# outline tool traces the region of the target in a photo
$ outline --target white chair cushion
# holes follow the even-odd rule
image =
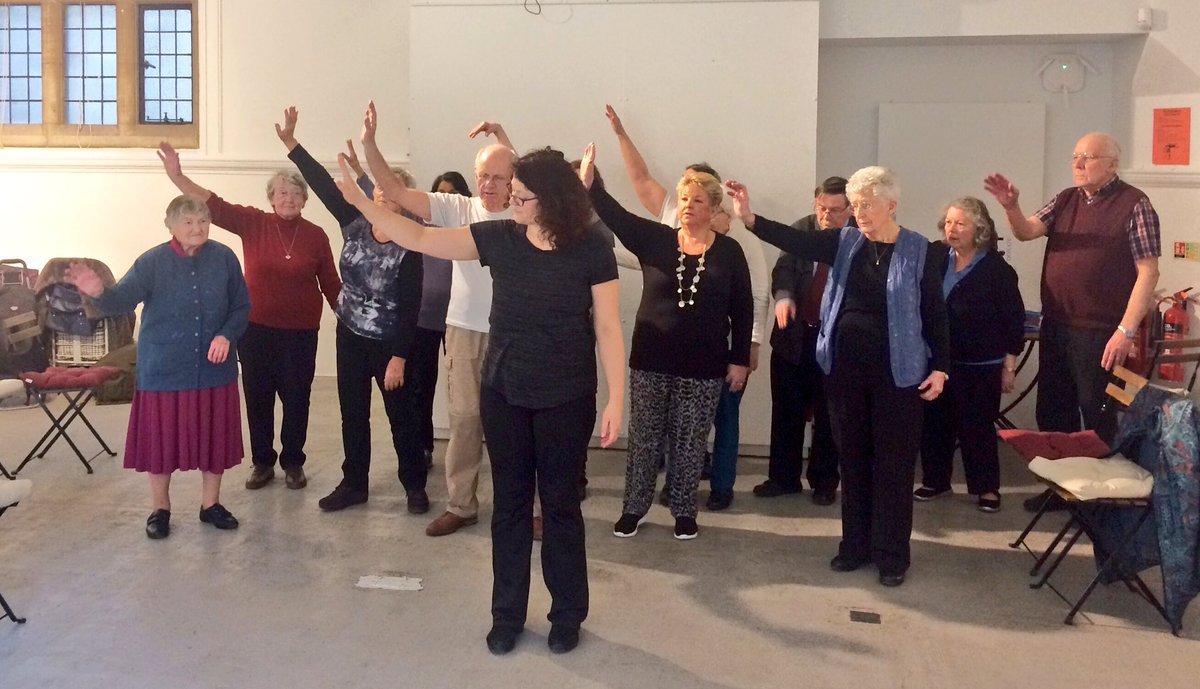
[[[0,379],[0,399],[18,396],[25,396],[26,392],[25,385],[21,380],[13,379]]]
[[[11,480],[5,480],[0,476],[0,507],[7,507],[24,499],[30,495],[32,488],[32,481],[23,479]]]
[[[1065,457],[1052,461],[1040,456],[1035,458],[1027,465],[1033,473],[1055,484],[1084,501],[1105,498],[1142,499],[1150,496],[1153,486],[1153,477],[1137,464],[1123,457],[1117,456],[1109,458]]]

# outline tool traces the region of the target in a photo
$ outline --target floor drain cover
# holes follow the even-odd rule
[[[881,616],[877,613],[853,610],[850,613],[850,620],[853,622],[873,624],[881,624]]]

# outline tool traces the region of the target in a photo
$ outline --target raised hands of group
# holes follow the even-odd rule
[[[290,106],[283,111],[284,119],[283,125],[275,123],[275,130],[278,137],[290,151],[293,148],[298,144],[295,138],[295,130],[298,119],[298,112],[295,106]]]
[[[98,274],[85,263],[76,261],[71,261],[64,275],[65,281],[77,288],[79,292],[93,298],[99,297],[104,291],[104,286]]]
[[[753,226],[753,220],[754,214],[751,208],[749,193],[746,186],[734,180],[727,180],[725,184],[727,195],[731,198],[733,206],[734,213],[743,223],[748,228]]]
[[[986,177],[984,181],[984,189],[994,196],[999,204],[1007,210],[1013,208],[1017,205],[1019,197],[1019,190],[1003,174],[995,173]]]
[[[621,120],[612,105],[606,104],[605,109],[605,114],[614,133],[619,137],[627,136]]]
[[[165,172],[173,179],[182,175],[181,162],[177,152],[168,142],[161,142],[157,154],[164,167]]]
[[[579,175],[584,187],[590,189],[594,180],[595,172],[595,145],[593,141],[586,146],[579,167]]]

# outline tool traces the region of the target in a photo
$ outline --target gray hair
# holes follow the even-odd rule
[[[974,246],[978,249],[989,251],[996,251],[998,244],[995,224],[984,202],[977,198],[969,196],[964,196],[951,201],[943,207],[938,225],[940,231],[944,232],[944,226],[947,214],[950,208],[955,208],[965,213],[972,224],[974,229]]]
[[[847,197],[859,197],[869,193],[879,198],[898,203],[900,199],[900,188],[898,180],[894,172],[888,168],[879,166],[869,166],[856,171],[847,182],[846,189]]]
[[[415,177],[405,168],[397,166],[390,169],[403,183],[408,189],[415,189],[416,185]]]
[[[185,195],[181,195],[174,198],[166,208],[164,223],[169,229],[185,215],[200,215],[207,221],[211,220],[211,215],[207,203]]]
[[[308,201],[308,186],[300,173],[293,171],[281,170],[274,173],[268,181],[266,187],[268,201],[272,201],[274,193],[281,182],[292,184],[300,189],[304,200]]]

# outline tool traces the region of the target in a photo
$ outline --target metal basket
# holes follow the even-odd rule
[[[54,332],[53,337],[53,366],[92,366],[109,353],[111,344],[110,339],[111,329],[107,318],[96,322],[93,332],[90,336],[77,336]]]

